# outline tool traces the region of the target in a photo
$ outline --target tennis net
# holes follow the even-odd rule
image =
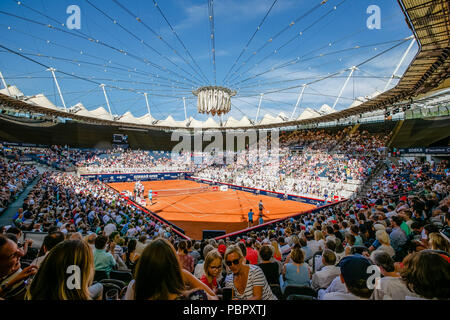
[[[159,197],[174,196],[179,195],[194,194],[208,192],[217,191],[220,189],[216,186],[206,186],[202,187],[189,188],[179,189],[157,190],[152,191],[154,197]]]

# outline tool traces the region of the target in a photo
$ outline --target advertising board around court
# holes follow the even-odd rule
[[[100,174],[83,174],[79,176],[89,180],[99,180],[106,183],[119,182],[149,181],[168,180],[184,180],[186,177],[191,175],[193,173],[187,172],[160,172],[156,173],[122,173]]]

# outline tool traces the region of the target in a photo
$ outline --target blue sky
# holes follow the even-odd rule
[[[71,106],[81,101],[89,111],[106,104],[101,88],[97,84],[69,76],[74,75],[100,83],[105,83],[113,114],[122,114],[129,109],[137,118],[147,112],[143,91],[148,93],[153,116],[161,120],[171,115],[177,120],[184,120],[182,97],[186,97],[188,115],[200,120],[206,120],[207,116],[196,113],[196,100],[191,91],[200,85],[214,85],[207,0],[160,0],[158,5],[178,36],[179,41],[151,0],[25,0],[21,6],[12,0],[1,0],[0,5],[0,44],[48,66],[54,67],[67,105]],[[383,90],[389,77],[408,46],[409,41],[400,42],[411,34],[396,0],[331,0],[314,10],[321,0],[278,0],[250,44],[233,69],[225,84],[239,93],[232,101],[233,105],[230,115],[239,120],[244,115],[255,118],[260,93],[265,93],[261,106],[260,119],[266,112],[274,116],[282,112],[290,117],[302,85],[358,64],[394,46],[398,46],[357,69],[336,106],[337,110],[347,108],[355,97],[364,96]],[[217,85],[224,85],[224,78],[275,0],[214,0],[214,14]],[[0,69],[8,84],[15,85],[27,95],[43,93],[56,105],[61,106],[51,74],[44,67],[4,50],[0,50]],[[335,77],[308,85],[295,118],[307,107],[317,109],[324,104],[332,106],[350,71],[346,71]],[[79,5],[81,12],[81,30],[70,30],[64,24],[69,16],[66,12],[68,5]],[[366,22],[370,15],[365,11],[373,4],[380,6],[381,26],[380,30],[367,28]],[[397,74],[401,75],[412,60],[418,48],[415,43]],[[57,26],[61,32],[33,22]],[[299,19],[296,23],[288,27],[291,22]],[[165,43],[154,35],[160,35]],[[91,37],[94,42],[82,38]],[[143,23],[136,21],[137,15]]]

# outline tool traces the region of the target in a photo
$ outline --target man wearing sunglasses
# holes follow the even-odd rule
[[[226,265],[232,274],[228,275],[225,281],[225,287],[232,288],[233,292],[233,299],[238,300],[277,300],[270,287],[261,268],[255,265],[250,265],[244,264],[245,259],[240,248],[236,245],[232,245],[227,248],[224,256]]]

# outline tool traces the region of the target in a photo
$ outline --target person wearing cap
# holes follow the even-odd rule
[[[365,257],[359,254],[347,256],[340,261],[339,265],[341,273],[340,278],[341,282],[345,285],[348,291],[347,293],[341,292],[335,292],[327,293],[323,296],[323,300],[366,300],[371,297],[373,290],[369,288],[367,279],[374,273],[370,271],[369,267],[373,265],[371,261]]]
[[[399,202],[395,211],[398,212],[409,209],[409,206],[407,202],[407,198],[408,197],[404,196],[399,199]]]
[[[224,254],[225,254],[227,246],[226,248],[226,245],[222,244],[221,243],[218,247],[218,251],[222,256],[222,258]]]

